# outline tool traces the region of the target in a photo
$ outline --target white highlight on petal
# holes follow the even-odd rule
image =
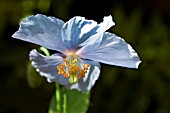
[[[143,61],[139,61],[137,62],[136,63],[136,68],[138,68],[140,63]]]
[[[86,33],[91,32],[89,31],[97,25],[97,22],[93,21],[94,20],[90,20],[88,21],[92,24],[87,24],[82,27],[81,30],[80,37],[81,37]],[[86,19],[86,21],[87,21],[87,20]]]
[[[36,63],[34,62],[30,63],[33,65]]]
[[[35,70],[38,72],[41,70],[37,69]]]
[[[50,83],[51,83],[54,82],[49,79],[46,80]]]
[[[114,24],[111,14],[110,16],[106,16],[103,18],[103,22],[100,23],[101,29],[98,30],[104,29],[103,30],[105,31],[111,27],[115,25],[115,22]]]
[[[132,47],[128,44],[128,50],[129,50],[131,54],[131,58],[139,57],[138,56],[137,54]],[[135,65],[137,69],[139,65],[142,61],[137,61],[139,62],[135,62],[137,63]]]
[[[129,52],[130,51],[132,59],[134,57],[135,57],[139,56],[137,54],[129,44],[127,45],[128,47]]]

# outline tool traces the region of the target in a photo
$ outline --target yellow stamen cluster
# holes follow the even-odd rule
[[[78,78],[84,78],[86,73],[90,66],[90,64],[88,64],[80,63],[77,58],[78,57],[70,57],[70,59],[69,57],[67,61],[67,59],[63,59],[63,63],[57,66],[58,72],[58,74],[62,74],[64,77],[68,78],[72,77],[70,78],[76,78],[78,81]]]

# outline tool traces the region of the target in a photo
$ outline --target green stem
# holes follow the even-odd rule
[[[44,47],[40,47],[40,50],[43,51],[46,56],[50,56],[50,54],[48,50]]]
[[[55,83],[56,87],[56,103],[57,107],[56,105],[57,111],[59,113],[61,113],[61,96],[60,87],[58,83]]]
[[[63,113],[67,113],[67,93],[65,88],[63,98],[64,98],[63,105]]]

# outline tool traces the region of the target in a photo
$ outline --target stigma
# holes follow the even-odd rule
[[[78,79],[86,77],[85,76],[85,75],[89,69],[90,65],[90,64],[83,63],[83,62],[78,56],[74,54],[71,54],[66,57],[68,58],[64,58],[62,63],[61,64],[57,66],[58,72],[58,74],[60,74],[69,79],[69,82],[72,84],[74,84],[78,82]]]

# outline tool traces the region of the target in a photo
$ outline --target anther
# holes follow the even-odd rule
[[[86,73],[90,66],[90,64],[85,64],[82,62],[81,61],[78,57],[74,55],[72,55],[68,56],[69,57],[63,59],[63,63],[61,63],[61,64],[57,66],[58,72],[58,74],[60,74],[69,79],[70,83],[75,84],[73,83],[77,83],[79,78],[84,78]]]

